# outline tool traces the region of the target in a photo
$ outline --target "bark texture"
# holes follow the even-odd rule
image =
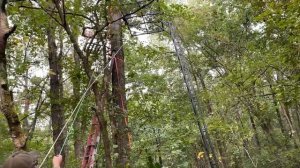
[[[75,157],[78,161],[79,160],[82,158],[84,150],[84,140],[83,142],[84,137],[81,137],[84,135],[86,127],[86,122],[84,122],[81,116],[80,114],[74,124],[74,130],[77,130],[75,134],[74,135],[74,149]],[[80,99],[81,85],[81,72],[80,59],[77,53],[75,51],[74,54],[74,63],[75,65],[73,74],[71,79],[73,87],[74,103],[73,108],[77,107],[76,106],[77,101]],[[79,6],[75,6],[74,11],[79,11],[81,7],[81,5],[77,5]],[[77,4],[82,4],[82,1],[80,0],[75,0],[74,3]],[[75,31],[79,31],[79,26],[75,26]],[[76,38],[76,41],[78,41],[78,37],[74,37]]]
[[[79,115],[76,120],[73,126],[73,127],[76,132],[74,135],[74,147],[75,159],[76,157],[79,161],[83,155],[83,150],[84,152],[83,145],[83,139],[82,135],[84,135],[86,125],[85,122],[82,121],[82,117]],[[80,67],[80,60],[77,54],[78,53],[74,53],[74,65],[75,65],[73,73],[71,75],[71,80],[73,88],[73,108],[75,108],[78,100],[80,100],[80,94],[81,86],[80,82],[81,78]]]
[[[54,145],[54,150],[55,154],[59,154],[63,146],[62,146],[64,142],[65,136],[64,132],[59,136],[61,130],[63,127],[65,123],[64,114],[64,108],[62,104],[63,94],[63,84],[62,73],[61,58],[61,54],[58,54],[57,50],[57,46],[55,40],[55,28],[51,27],[47,29],[48,43],[48,50],[49,58],[48,56],[50,71],[50,94],[51,112],[51,116],[53,135],[53,141],[55,141],[59,135],[58,142]],[[63,149],[61,154],[65,157],[65,150]],[[64,167],[64,164],[61,166]]]
[[[114,127],[117,128],[113,138],[117,146],[115,153],[117,153],[116,166],[119,167],[124,167],[128,166],[129,162],[130,142],[130,138],[128,126],[128,117],[126,104],[125,85],[124,60],[124,55],[122,37],[122,21],[120,20],[113,23],[109,25],[109,32],[111,47],[111,53],[113,57],[112,78],[112,93],[113,109],[114,113],[113,118]],[[111,6],[109,12],[110,17],[110,21],[114,21],[122,17],[121,13],[115,6]]]
[[[5,52],[8,38],[14,31],[17,27],[14,27],[10,29],[8,26],[7,17],[6,13],[5,8],[7,1],[5,0],[0,0],[0,55],[0,110],[4,115],[7,121],[11,137],[13,141],[14,145],[17,150],[22,149],[26,149],[26,137],[21,128],[21,124],[17,114],[17,112],[14,106],[12,93],[9,89],[7,69],[7,60]]]

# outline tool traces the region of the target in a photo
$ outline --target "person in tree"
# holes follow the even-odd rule
[[[31,152],[20,151],[13,153],[4,163],[2,167],[3,168],[35,168],[39,167],[38,164],[38,156],[37,152]],[[52,161],[53,167],[54,168],[60,168],[60,166],[62,162],[62,155],[56,155],[58,156],[54,156]]]

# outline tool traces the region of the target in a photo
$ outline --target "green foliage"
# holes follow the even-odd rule
[[[212,1],[192,0],[184,4],[161,1],[153,6],[154,9],[160,9],[163,13],[158,17],[165,22],[170,21],[176,25],[184,45],[196,88],[210,136],[219,160],[226,167],[299,167],[300,107],[299,101],[300,61],[299,0],[281,1],[218,0]],[[129,128],[132,135],[131,160],[131,167],[207,167],[208,161],[194,117],[188,96],[168,32],[146,37],[150,44],[144,45],[136,38],[130,37],[125,30],[124,42],[126,65],[126,81],[127,107],[129,118]],[[18,26],[17,31],[10,37],[7,50],[9,65],[9,80],[11,88],[14,92],[16,107],[21,118],[26,117],[31,123],[36,113],[38,118],[36,129],[29,143],[29,149],[40,151],[42,159],[52,144],[52,134],[49,124],[48,71],[46,32],[50,18],[42,9],[31,9],[32,4],[28,1],[20,3],[11,3],[8,7],[9,20]],[[64,98],[65,116],[68,117],[78,101],[78,97],[73,96],[73,83],[78,84],[81,95],[89,82],[81,67],[75,62],[72,47],[69,38],[61,28],[56,28],[56,36],[63,40],[63,58],[61,62],[64,68]],[[100,7],[87,0],[72,0],[65,3],[68,13],[66,17],[75,36],[80,36],[84,26],[90,26],[96,14],[99,18],[99,25],[106,23],[106,3]],[[80,109],[78,118],[83,126],[80,131],[70,127],[69,154],[67,167],[78,167],[81,161],[75,158],[73,145],[75,136],[80,134],[85,142],[92,114],[90,108],[95,106],[93,95],[89,94]],[[4,116],[0,114],[0,164],[13,150],[12,144]],[[92,62],[101,60],[99,67],[103,68],[103,54],[91,53],[88,60]],[[99,167],[103,167],[104,149],[101,143],[97,157]],[[30,116],[23,114],[25,98],[30,100]],[[43,103],[38,111],[34,110],[41,96]],[[39,75],[31,72],[42,68],[45,74]],[[39,1],[45,7],[50,7],[46,1]],[[50,16],[59,20],[58,12]],[[105,112],[105,117],[110,125],[109,114]],[[127,5],[128,10],[133,11],[133,6]],[[28,85],[25,90],[24,83],[27,78]],[[103,80],[98,79],[99,86]],[[58,27],[59,23],[51,22]],[[49,159],[46,166],[51,164]],[[143,15],[141,11],[136,15]]]

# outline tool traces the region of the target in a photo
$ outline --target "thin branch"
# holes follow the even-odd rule
[[[17,27],[15,24],[12,28],[11,27],[7,33],[6,32],[4,38],[6,39],[13,33],[14,33]]]
[[[41,9],[50,17],[61,26],[63,27],[63,26],[59,21],[58,19],[53,16],[51,16],[53,15],[49,13],[47,9],[44,8],[41,4],[36,1],[38,0],[31,0],[33,1],[39,5],[40,6],[40,10]],[[55,12],[53,11],[52,11],[50,12]]]
[[[81,17],[85,19],[91,21],[89,22],[95,23],[95,21],[90,18],[89,17],[82,14],[70,12],[66,12],[63,14],[67,15],[71,15],[77,17]],[[41,8],[37,7],[33,7],[21,5],[21,6],[18,7],[23,8],[37,10],[44,10]],[[58,13],[58,11],[51,11],[51,12]],[[48,9],[44,9],[48,12],[50,12]]]
[[[24,0],[9,0],[9,2],[22,2],[26,0]]]
[[[103,27],[98,30],[97,29],[94,35],[96,36],[99,32],[100,32],[105,29],[105,28],[111,24],[123,19],[127,18],[126,17],[136,13],[152,4],[155,0],[150,0],[152,1],[148,1],[150,2],[142,6],[134,11],[124,15],[121,17],[117,19],[110,22],[106,22],[106,23]]]
[[[66,19],[66,14],[65,1],[63,0],[61,0],[62,4],[62,10],[63,16],[64,24],[67,24]]]

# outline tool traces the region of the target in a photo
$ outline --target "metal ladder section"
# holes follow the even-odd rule
[[[87,142],[84,153],[84,158],[83,156],[81,168],[93,168],[95,165],[95,156],[97,153],[97,147],[100,140],[100,127],[99,123],[98,118],[95,113],[92,119],[92,123],[91,128]]]
[[[188,61],[185,55],[184,49],[182,45],[180,37],[176,32],[176,28],[172,23],[168,22],[169,23],[166,23],[169,27],[171,38],[172,38],[176,53],[180,66],[183,76],[189,95],[190,100],[192,105],[194,115],[195,115],[197,125],[198,125],[201,137],[203,141],[203,145],[211,166],[212,168],[216,168],[218,167],[218,163],[216,155],[214,149],[213,145],[211,142],[203,116],[203,111],[200,106],[194,86],[192,78],[192,76],[189,69],[190,69]]]

